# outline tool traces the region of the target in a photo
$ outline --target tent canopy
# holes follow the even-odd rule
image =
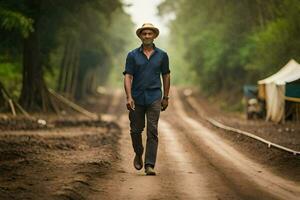
[[[283,67],[276,73],[262,80],[258,81],[259,89],[259,97],[264,98],[266,101],[267,116],[266,117],[267,120],[271,120],[277,122],[284,121],[285,115],[285,110],[286,88],[286,84],[289,88],[289,83],[300,80],[300,64],[296,62],[296,61],[292,59]],[[299,85],[293,85],[294,89],[291,91],[297,93],[298,89],[299,89]],[[295,88],[298,88],[296,92]],[[296,96],[292,96],[297,97],[296,93]]]
[[[296,62],[296,61],[292,59],[283,67],[276,73],[265,79],[258,81],[258,84],[265,84],[274,83],[277,85],[284,85],[287,83],[289,83],[297,80],[300,79],[300,64]]]

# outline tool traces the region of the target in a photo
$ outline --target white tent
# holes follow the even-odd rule
[[[259,89],[259,96],[265,98],[266,102],[266,119],[272,121],[279,122],[284,120],[285,97],[285,87],[286,83],[289,83],[300,79],[300,64],[296,62],[296,61],[292,59],[282,68],[278,72],[267,78],[262,80],[258,81]]]

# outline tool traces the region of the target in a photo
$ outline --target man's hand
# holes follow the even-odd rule
[[[131,110],[135,110],[135,104],[133,98],[129,97],[128,96],[126,106],[129,111]]]
[[[168,105],[168,99],[162,99],[161,102],[161,111],[165,111],[167,109]]]

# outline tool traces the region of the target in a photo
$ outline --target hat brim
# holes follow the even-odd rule
[[[140,39],[140,35],[143,30],[150,30],[154,31],[155,35],[156,34],[155,38],[158,37],[159,33],[159,29],[154,27],[141,27],[143,28],[139,28],[136,30],[136,34]]]

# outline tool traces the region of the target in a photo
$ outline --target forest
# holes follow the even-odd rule
[[[124,59],[133,43],[138,41],[134,34],[134,25],[129,15],[123,10],[126,6],[122,0],[80,0],[76,1],[64,0],[25,0],[21,2],[17,0],[0,0],[0,87],[21,104],[26,110],[35,112],[55,110],[55,106],[50,97],[48,89],[52,89],[72,100],[80,100],[88,94],[96,90],[98,85],[105,85],[110,77],[114,77],[117,82],[121,80],[120,72],[124,64]],[[300,60],[300,2],[296,0],[213,0],[209,1],[201,0],[163,0],[158,7],[158,13],[161,17],[174,16],[168,23],[169,34],[161,39],[170,56],[173,85],[186,85],[198,87],[203,94],[211,96],[222,94],[228,99],[236,102],[240,101],[242,86],[246,84],[256,84],[258,80],[266,77],[277,71],[291,59]],[[0,107],[7,103],[4,94],[0,91]]]
[[[0,105],[5,108],[5,96],[16,99],[25,110],[32,112],[51,112],[56,108],[55,104],[50,96],[49,88],[54,90],[73,100],[81,99],[91,92],[95,91],[97,86],[106,82],[114,66],[121,65],[119,57],[123,57],[126,49],[133,37],[132,31],[134,26],[129,15],[123,10],[124,4],[119,0],[81,0],[77,1],[63,0],[26,0],[22,1],[14,0],[0,0],[0,7],[0,88],[5,92],[0,92]]]
[[[165,0],[159,7],[159,13],[163,16],[168,16],[171,12],[175,18],[171,20],[169,25],[170,29],[169,47],[173,60],[172,65],[175,70],[173,70],[173,77],[177,82],[186,83],[199,86],[204,93],[211,95],[222,93],[235,99],[237,94],[241,94],[243,84],[257,84],[257,81],[270,75],[276,72],[292,58],[299,62],[300,60],[300,2],[296,0],[207,0]]]

